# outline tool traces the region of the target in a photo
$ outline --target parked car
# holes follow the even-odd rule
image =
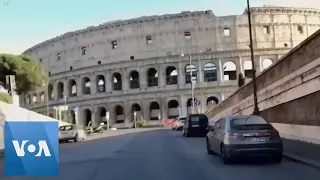
[[[216,153],[220,155],[222,159],[224,164],[228,164],[233,157],[263,157],[263,156],[272,158],[277,162],[281,162],[282,158],[283,148],[282,140],[280,136],[278,131],[270,124],[265,121],[262,117],[253,115],[240,115],[238,116],[227,116],[222,118],[215,123],[214,126],[208,126],[209,133],[208,131],[206,138],[206,143],[207,153],[211,155]]]
[[[173,125],[172,129],[177,131],[181,131],[182,130],[185,123],[187,117],[178,117],[177,119],[173,124]]]
[[[85,131],[83,127],[79,125],[71,124],[73,125],[68,125],[60,126],[59,129],[59,140],[60,142],[65,141],[73,140],[74,142],[78,142],[80,140],[84,140],[86,139],[86,135]]]
[[[206,115],[202,114],[190,114],[192,115],[188,115],[184,124],[183,129],[183,136],[188,137],[196,134],[205,137],[208,131],[207,129],[208,123],[208,119]]]

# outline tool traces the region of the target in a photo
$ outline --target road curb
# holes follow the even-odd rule
[[[288,153],[283,153],[283,156],[295,162],[296,162],[308,165],[318,169],[320,169],[320,163],[304,158],[294,154]]]

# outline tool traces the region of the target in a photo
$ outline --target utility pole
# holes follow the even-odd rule
[[[253,84],[253,88],[254,102],[254,108],[253,115],[260,115],[259,108],[258,109],[257,93],[256,76],[256,70],[254,60],[253,44],[252,35],[252,30],[251,17],[251,13],[249,0],[247,0],[247,10],[248,16],[249,30],[250,42],[251,58],[252,66],[253,76],[252,80]]]
[[[192,59],[190,50],[190,46],[189,48],[189,52],[188,53],[189,57],[190,75],[191,85],[192,101],[192,114],[194,114],[195,103],[194,100],[194,83],[192,75]]]

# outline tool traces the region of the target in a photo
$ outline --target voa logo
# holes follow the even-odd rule
[[[26,150],[30,153],[36,153],[35,156],[36,157],[41,157],[43,153],[45,157],[51,157],[51,154],[46,141],[44,140],[40,140],[39,139],[38,144],[26,144],[30,141],[28,140],[23,140],[19,142],[18,140],[12,140],[13,145],[16,153],[18,157],[24,157],[26,153],[25,150]]]

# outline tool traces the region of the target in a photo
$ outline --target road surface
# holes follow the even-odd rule
[[[265,162],[242,162],[230,165],[223,165],[218,156],[210,156],[206,154],[204,138],[183,138],[180,132],[176,132],[166,129],[155,129],[150,131],[131,133],[120,135],[118,134],[111,137],[84,142],[62,144],[60,150],[60,177],[3,177],[3,170],[0,171],[0,179],[3,180],[90,180],[258,180],[319,180],[320,174],[320,170],[314,168],[309,166],[297,163],[284,159],[281,164],[277,164]]]

